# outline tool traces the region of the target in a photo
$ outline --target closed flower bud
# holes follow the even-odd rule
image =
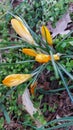
[[[15,18],[11,20],[11,23],[13,28],[19,36],[20,36],[27,42],[31,44],[35,44],[35,42],[30,33],[22,21],[19,17],[15,17],[18,19],[15,19]]]
[[[26,81],[33,76],[30,74],[12,74],[7,76],[6,76],[4,80],[1,82],[6,86],[11,87],[16,86]]]
[[[41,33],[44,40],[50,45],[52,45],[53,44],[52,37],[47,27],[46,26],[42,26],[41,29]]]
[[[23,53],[28,55],[31,56],[35,57],[37,54],[35,50],[26,48],[23,48],[22,51]]]

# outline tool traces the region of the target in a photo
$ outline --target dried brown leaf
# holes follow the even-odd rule
[[[61,35],[66,34],[70,32],[70,30],[66,30],[68,23],[72,22],[71,21],[71,19],[69,13],[70,12],[68,12],[64,14],[61,19],[60,18],[56,24],[56,27],[54,29],[50,23],[49,22],[47,27],[51,30],[52,34],[52,36],[53,38],[59,34],[63,34]]]

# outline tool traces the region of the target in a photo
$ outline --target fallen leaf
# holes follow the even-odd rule
[[[61,35],[66,34],[67,34],[71,31],[70,30],[66,30],[68,23],[72,22],[70,17],[69,12],[68,12],[64,14],[61,19],[58,19],[60,20],[56,23],[56,27],[54,29],[52,26],[48,21],[48,26],[47,26],[49,30],[51,28],[50,32],[51,31],[52,32],[52,36],[53,38],[59,34],[63,34]]]
[[[33,115],[37,112],[38,112],[39,116],[41,116],[41,112],[39,111],[37,111],[39,110],[35,108],[30,98],[30,94],[28,88],[26,88],[22,96],[22,103],[24,107],[24,108],[30,115],[33,119],[35,123],[38,128],[42,126],[42,124],[39,120],[38,121],[36,117],[36,120]]]
[[[34,116],[32,115],[38,111],[36,110],[38,109],[34,108],[32,101],[30,99],[30,94],[28,89],[26,88],[22,96],[22,102],[24,106],[26,111],[31,115],[32,118]]]

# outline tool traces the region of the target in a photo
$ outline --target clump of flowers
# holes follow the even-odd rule
[[[52,37],[49,30],[48,29],[45,25],[42,25],[41,30],[40,28],[41,32],[42,38],[40,41],[40,44],[36,43],[36,42],[32,36],[32,35],[25,24],[22,20],[22,19],[17,16],[14,17],[16,18],[11,19],[11,24],[16,33],[25,41],[29,44],[31,45],[31,47],[29,46],[28,48],[26,47],[22,49],[22,53],[23,53],[32,57],[35,61],[36,62],[40,63],[40,67],[35,71],[31,74],[13,74],[6,76],[4,80],[2,82],[4,85],[10,87],[17,86],[22,83],[27,81],[28,80],[33,77],[36,77],[36,79],[38,75],[45,69],[48,64],[49,66],[49,62],[53,62],[52,63],[55,73],[56,77],[57,77],[57,79],[59,74],[67,91],[72,101],[73,101],[73,98],[70,92],[66,83],[63,75],[61,71],[62,70],[66,75],[67,73],[67,76],[73,80],[73,76],[68,72],[66,70],[59,62],[61,60],[62,54],[61,54],[57,52],[56,51],[53,46],[53,42]],[[66,58],[66,53],[65,56]],[[33,88],[32,86],[31,88]],[[64,57],[64,54],[63,55]]]

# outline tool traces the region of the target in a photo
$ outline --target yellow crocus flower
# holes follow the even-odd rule
[[[40,63],[46,63],[50,60],[50,56],[45,54],[39,53],[41,54],[37,54],[35,58],[36,61]]]
[[[16,86],[26,81],[33,76],[30,74],[12,74],[7,76],[6,76],[4,80],[1,82],[6,86],[11,87]]]
[[[26,48],[23,48],[22,51],[24,53],[30,56],[31,56],[35,57],[37,54],[35,50]]]
[[[36,61],[40,63],[46,63],[50,61],[51,61],[51,56],[49,55],[44,54],[40,53],[41,54],[37,54],[35,58]],[[55,60],[59,60],[60,58],[61,57],[57,54],[55,54],[53,55],[54,59]]]
[[[16,18],[11,19],[11,23],[13,28],[19,36],[20,36],[27,42],[31,44],[35,44],[35,42],[30,33],[26,27],[21,19],[17,16],[16,17]]]
[[[50,45],[52,45],[53,44],[52,37],[50,33],[50,32],[46,26],[42,26],[41,29],[41,33],[44,40],[46,40],[46,42]]]

